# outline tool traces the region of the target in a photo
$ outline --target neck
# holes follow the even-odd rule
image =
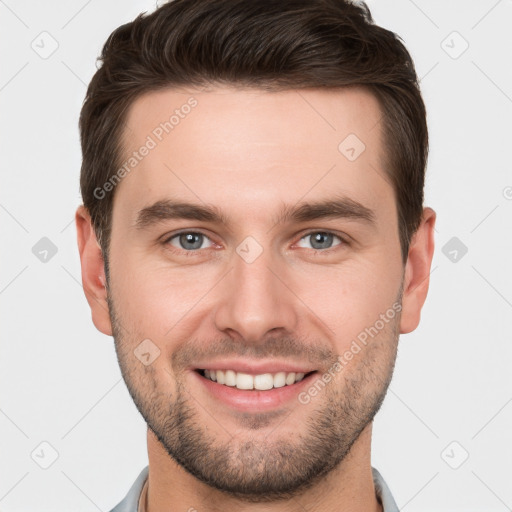
[[[327,475],[316,485],[286,501],[266,502],[264,508],[266,512],[302,512],[306,510],[313,512],[382,512],[382,507],[376,497],[370,461],[371,441],[371,422],[362,432],[341,464]],[[148,427],[147,440],[148,444],[149,470],[147,489],[147,503],[146,512],[160,512],[172,510],[219,512],[227,510],[236,510],[240,512],[256,512],[262,510],[262,504],[246,502],[211,487],[196,479],[172,459]]]

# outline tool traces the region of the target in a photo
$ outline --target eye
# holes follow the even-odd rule
[[[202,249],[212,248],[215,245],[208,236],[200,232],[192,231],[187,231],[173,234],[165,240],[163,244],[171,246],[173,252],[181,252],[190,255],[197,253]],[[303,236],[297,244],[299,247],[310,248],[315,251],[324,253],[329,251],[340,245],[347,245],[347,243],[341,236],[331,232],[330,231],[312,231]],[[310,246],[304,245],[309,239]],[[336,244],[336,238],[338,241]]]
[[[208,248],[203,245],[205,241],[211,241],[207,236],[202,233],[198,232],[181,232],[170,237],[164,242],[178,249],[184,250],[188,252],[193,252],[201,249]]]
[[[299,243],[300,248],[305,246],[300,244],[304,240],[308,240],[309,238],[313,250],[325,251],[334,247],[340,245],[345,242],[341,237],[335,234],[330,232],[320,231],[314,231],[309,233],[302,237]],[[338,239],[340,242],[333,245],[333,239]]]

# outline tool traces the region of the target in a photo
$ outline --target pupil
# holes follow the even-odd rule
[[[202,243],[202,234],[198,233],[192,234],[194,233],[190,233],[186,234],[180,236],[181,240],[180,241],[182,245],[185,248],[193,249],[197,249],[201,247]],[[192,244],[192,247],[189,245],[186,244]],[[195,243],[194,241],[195,238]]]
[[[313,246],[318,242],[320,245],[320,247],[314,247],[317,248],[325,248],[329,246],[329,242],[330,242],[333,235],[326,233],[318,232],[320,233],[315,234],[314,238],[314,242]]]

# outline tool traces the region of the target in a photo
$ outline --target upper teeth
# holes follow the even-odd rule
[[[222,384],[244,390],[249,390],[253,389],[260,390],[267,390],[293,384],[300,381],[304,378],[305,373],[285,372],[280,372],[273,374],[269,373],[257,375],[252,375],[231,370],[204,370],[205,377]]]

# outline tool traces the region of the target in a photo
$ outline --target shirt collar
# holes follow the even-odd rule
[[[375,489],[377,497],[381,503],[383,507],[383,512],[399,512],[398,507],[393,497],[389,488],[381,475],[378,470],[372,467],[372,472]]]

